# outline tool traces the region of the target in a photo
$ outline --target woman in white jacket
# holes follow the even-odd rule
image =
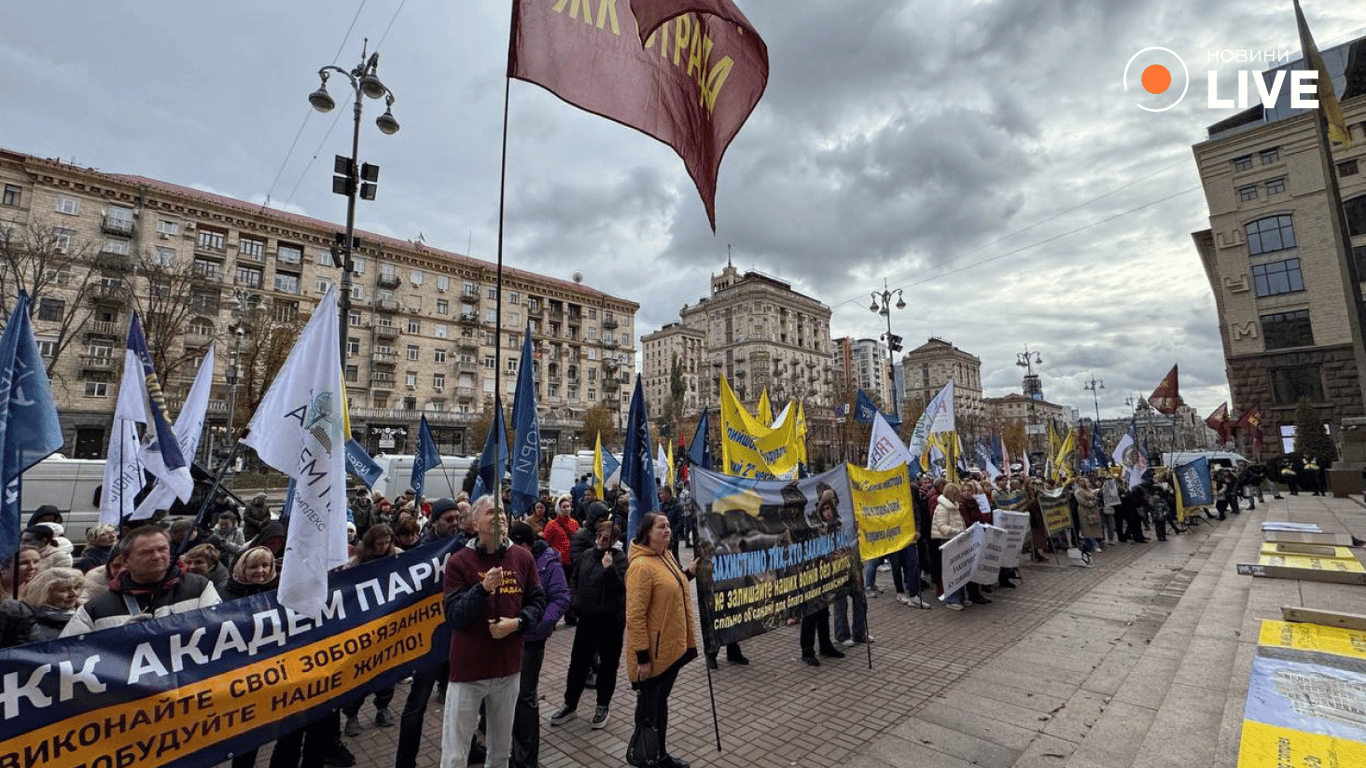
[[[943,590],[943,564],[941,546],[964,530],[964,524],[957,505],[960,495],[960,488],[955,482],[945,485],[937,501],[932,520],[930,549],[931,553],[931,573],[941,594]],[[954,593],[945,597],[944,601],[948,608],[959,611],[963,610],[963,591],[960,589]]]

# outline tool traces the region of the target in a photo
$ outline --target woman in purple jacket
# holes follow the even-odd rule
[[[511,524],[509,536],[513,544],[529,549],[535,558],[537,570],[547,599],[546,608],[540,623],[525,632],[520,687],[514,714],[511,768],[537,768],[539,755],[538,683],[546,642],[570,604],[570,595],[559,552],[536,534],[533,528],[524,521]]]

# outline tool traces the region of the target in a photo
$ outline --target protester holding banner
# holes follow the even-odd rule
[[[965,527],[957,504],[960,494],[960,486],[955,483],[946,483],[943,488],[937,501],[931,526],[931,570],[939,592],[943,595],[943,558],[941,547],[951,539],[964,531]],[[943,597],[943,601],[951,610],[960,611],[964,609],[962,589]]]
[[[452,633],[449,656],[450,669],[442,732],[442,768],[465,768],[471,737],[478,722],[481,703],[486,709],[487,766],[505,768],[510,758],[512,729],[523,652],[524,632],[540,623],[547,601],[532,555],[524,548],[514,547],[500,534],[507,529],[506,515],[495,508],[492,496],[481,496],[473,506],[477,537],[447,559],[444,577],[444,600],[446,619]]]
[[[538,699],[539,682],[546,642],[570,605],[570,593],[560,561],[559,553],[544,540],[539,538],[534,528],[527,522],[517,522],[511,526],[509,534],[513,544],[529,551],[535,559],[538,574],[547,597],[546,609],[539,622],[525,632],[520,683],[514,714],[511,768],[539,768],[540,729]],[[537,506],[544,512],[546,502],[539,500],[533,506],[533,511]]]
[[[371,561],[394,556],[405,551],[394,544],[394,536],[388,525],[378,524],[373,526],[363,535],[359,548],[345,567],[349,568]],[[378,727],[391,727],[395,724],[389,707],[394,695],[394,687],[386,687],[374,691],[374,703],[375,711],[374,724]],[[343,729],[344,734],[349,737],[359,736],[361,729],[358,719],[359,712],[364,700],[364,696],[343,707],[345,722]]]
[[[81,607],[63,631],[62,637],[123,625],[131,621],[193,611],[220,603],[220,598],[212,583],[202,576],[182,573],[172,558],[170,539],[165,530],[152,526],[145,526],[128,533],[127,569],[110,585],[109,591]]]
[[[654,511],[643,514],[637,534],[632,538],[626,582],[626,643],[629,680],[637,693],[634,732],[628,745],[627,762],[632,765],[665,768],[687,768],[689,764],[669,755],[667,749],[668,699],[681,668],[697,656],[696,637],[697,630],[688,583],[695,571],[696,561],[685,571],[668,551],[672,533],[666,516]]]
[[[620,527],[608,517],[600,516],[596,525],[594,546],[582,552],[574,562],[571,577],[573,588],[573,607],[578,620],[570,656],[563,706],[550,716],[551,724],[557,726],[573,717],[590,674],[596,674],[596,707],[591,725],[595,729],[604,728],[607,722],[619,667],[626,627],[626,577],[628,561],[620,540]],[[599,661],[595,673],[593,667],[595,658]]]

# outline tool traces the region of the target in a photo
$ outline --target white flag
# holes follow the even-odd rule
[[[669,463],[666,451],[662,441],[657,447],[657,451],[655,459],[656,479],[661,485],[672,485],[672,468]]]
[[[884,470],[910,463],[912,456],[897,434],[890,426],[880,412],[874,414],[868,453],[868,469]]]
[[[1132,426],[1124,435],[1117,445],[1112,455],[1112,459],[1116,465],[1124,468],[1129,488],[1133,488],[1141,483],[1143,474],[1146,469],[1146,463],[1136,445]]]
[[[138,458],[141,451],[136,422],[116,417],[113,421],[107,455],[100,501],[99,522],[118,527],[134,513],[134,498],[141,489],[143,481],[143,467]]]
[[[908,448],[912,456],[920,456],[924,451],[930,433],[952,432],[956,429],[954,413],[954,382],[950,379],[929,403],[915,425]]]
[[[278,592],[279,603],[301,614],[317,618],[327,599],[327,571],[346,562],[345,443],[348,439],[340,363],[336,289],[329,287],[251,420],[243,443],[254,449],[262,460],[294,479],[296,486]]]
[[[188,465],[192,463],[203,432],[210,395],[215,361],[214,348],[210,346],[200,366],[191,389],[174,425],[174,434]],[[159,481],[133,513],[132,519],[139,520],[151,517],[156,510],[169,508],[177,498],[176,491],[163,482]]]

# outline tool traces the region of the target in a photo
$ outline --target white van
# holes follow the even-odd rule
[[[454,498],[462,488],[469,467],[477,463],[479,457],[465,456],[441,456],[441,464],[429,470],[425,475],[424,496],[429,499],[444,498]],[[393,455],[379,454],[372,459],[384,470],[374,486],[374,490],[378,490],[391,500],[401,496],[411,485],[412,468],[415,462],[415,455]]]
[[[99,496],[103,480],[105,460],[70,459],[61,454],[52,454],[22,474],[22,525],[26,525],[33,511],[44,505],[53,505],[63,514],[65,536],[74,542],[84,543],[86,529],[99,522]]]
[[[594,467],[594,450],[583,450],[573,454],[558,454],[553,457],[548,487],[554,495],[569,493],[573,486],[581,476],[592,474]],[[620,478],[620,468],[606,480],[609,486]]]
[[[1211,467],[1236,469],[1252,462],[1241,454],[1229,451],[1213,451],[1191,450],[1190,451],[1168,452],[1162,454],[1163,461],[1166,466],[1171,467],[1189,463],[1203,457],[1208,459]]]

